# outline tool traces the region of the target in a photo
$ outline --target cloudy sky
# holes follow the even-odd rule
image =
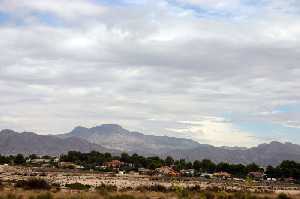
[[[8,128],[20,131],[32,131],[42,134],[53,134],[67,132],[77,125],[90,127],[105,123],[117,123],[128,129],[151,134],[192,138],[202,143],[233,146],[250,146],[274,140],[300,143],[300,2],[296,0],[25,0],[0,0],[0,129]]]

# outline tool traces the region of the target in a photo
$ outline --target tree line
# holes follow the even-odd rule
[[[119,160],[125,163],[124,170],[138,170],[138,168],[144,168],[153,170],[162,166],[171,166],[177,171],[190,169],[194,169],[198,173],[228,172],[235,177],[245,178],[250,172],[264,172],[270,178],[292,178],[300,180],[300,163],[293,161],[284,161],[279,165],[275,167],[269,166],[265,169],[254,163],[246,165],[242,164],[233,164],[222,162],[217,164],[212,161],[207,159],[201,160],[197,160],[193,162],[187,161],[184,159],[176,160],[169,156],[165,158],[162,158],[158,156],[146,157],[136,154],[131,155],[124,153],[118,156],[114,156],[109,153],[101,153],[96,151],[92,151],[88,153],[83,153],[76,151],[71,151],[66,154],[60,156],[60,161],[73,163],[84,166],[85,169],[94,169],[106,162],[114,160]],[[0,164],[6,164],[25,165],[27,159],[35,159],[39,157],[33,154],[32,155],[25,157],[21,154],[16,155],[4,156],[0,155]],[[44,156],[41,158],[49,159],[49,156]]]
[[[146,157],[136,154],[130,155],[126,153],[123,153],[119,156],[113,156],[109,153],[101,153],[93,151],[89,153],[84,153],[73,151],[71,151],[67,154],[61,156],[61,161],[73,162],[77,164],[83,165],[87,167],[92,167],[96,165],[101,165],[105,162],[113,160],[119,160],[125,163],[132,164],[135,170],[139,168],[145,168],[153,170],[162,166],[173,166],[177,171],[190,169],[194,169],[196,172],[201,173],[227,172],[231,174],[235,177],[245,178],[250,172],[265,172],[268,178],[288,178],[290,177],[295,179],[300,180],[300,163],[293,161],[284,161],[276,167],[269,166],[265,169],[254,163],[246,165],[242,164],[233,164],[222,162],[217,164],[210,160],[206,159],[201,160],[196,160],[193,162],[186,161],[185,159],[176,160],[169,156],[164,159],[157,156],[150,157]]]

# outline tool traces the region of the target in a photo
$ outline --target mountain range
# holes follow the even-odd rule
[[[64,139],[60,138],[56,136],[48,135],[40,135],[30,132],[17,133],[17,132],[10,130],[2,130],[0,133],[0,153],[6,155],[14,155],[19,153],[29,155],[29,154],[48,155],[57,155],[65,153],[74,150],[74,151],[89,152],[93,150],[104,152],[119,153],[119,151],[108,149],[99,145],[91,143],[85,140],[76,137],[72,137]]]
[[[199,143],[189,139],[176,138],[172,137],[163,136],[145,135],[141,133],[137,132],[131,132],[125,129],[118,125],[114,124],[103,124],[105,125],[97,126],[92,128],[78,127],[74,128],[70,133],[59,135],[59,137],[64,138],[68,138],[75,137],[83,139],[95,144],[98,144],[104,147],[112,149],[116,149],[121,151],[125,151],[131,153],[137,153],[143,155],[153,155],[166,153],[170,151],[177,150],[187,150],[195,148],[199,145]]]
[[[0,154],[15,154],[20,153],[46,155],[58,155],[73,150],[84,152],[88,152],[94,150],[101,152],[109,152],[114,154],[118,154],[122,152],[127,152],[131,154],[136,153],[147,156],[156,155],[163,157],[172,156],[177,159],[183,158],[190,161],[206,159],[210,159],[216,162],[224,162],[248,164],[254,162],[262,166],[271,165],[277,165],[284,160],[291,160],[300,161],[300,145],[289,143],[272,142],[268,144],[262,144],[252,148],[234,147],[217,147],[205,144],[201,144],[190,139],[177,138],[173,137],[163,136],[146,135],[142,133],[129,131],[116,124],[105,124],[91,128],[77,127],[70,132],[64,134],[54,135],[41,135],[26,132],[20,133],[10,130],[2,130],[0,133]]]
[[[227,149],[223,147],[216,147],[209,145],[199,145],[198,147],[188,150],[177,150],[171,151],[164,155],[170,155],[176,159],[183,158],[190,161],[195,160],[209,159],[215,162],[224,162],[248,164],[254,162],[260,165],[264,166],[271,165],[275,166],[280,164],[284,160],[289,160],[300,161],[300,145],[289,143],[282,143],[274,141],[268,144],[262,144],[255,147],[244,149],[245,148],[239,149]]]

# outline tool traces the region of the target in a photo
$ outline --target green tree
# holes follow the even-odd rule
[[[32,154],[28,156],[30,160],[31,159],[38,159],[38,156],[36,154]]]
[[[201,169],[203,172],[207,172],[211,173],[215,171],[216,167],[216,164],[211,161],[212,160],[205,159],[203,161],[202,159],[201,165]]]
[[[248,165],[247,164],[246,169],[248,173],[251,172],[257,172],[262,170],[257,164],[253,163],[252,163]]]
[[[168,166],[170,166],[174,164],[174,160],[171,156],[167,156],[165,160],[165,164]]]
[[[14,164],[19,165],[21,165],[25,163],[26,161],[23,155],[22,154],[18,154],[18,156],[17,154],[14,160]]]
[[[120,159],[122,161],[126,163],[129,163],[130,161],[130,156],[126,153],[122,153]]]
[[[199,160],[195,160],[193,164],[193,169],[197,170],[195,171],[200,171],[201,167],[201,162]]]

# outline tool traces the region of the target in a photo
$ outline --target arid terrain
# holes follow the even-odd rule
[[[188,193],[189,197],[196,197],[196,195],[203,194],[208,192],[228,194],[247,193],[255,195],[259,197],[267,196],[271,198],[276,198],[280,193],[284,193],[291,198],[300,198],[300,186],[292,183],[272,182],[261,182],[250,180],[241,181],[237,179],[206,179],[198,177],[173,177],[153,176],[139,175],[138,173],[124,174],[103,173],[95,172],[54,169],[45,169],[29,167],[3,166],[0,176],[2,183],[2,191],[1,195],[6,195],[12,192],[17,195],[21,195],[28,192],[23,192],[21,187],[16,186],[18,182],[25,181],[32,179],[43,179],[51,186],[50,190],[55,193],[56,197],[61,198],[65,198],[64,194],[72,193],[71,195],[76,193],[80,195],[89,194],[88,198],[99,197],[105,197],[101,194],[109,192],[113,195],[120,194],[127,194],[142,198],[173,198],[180,197],[177,195]],[[69,186],[74,184],[81,185],[76,187]],[[31,192],[29,195],[36,194]]]

